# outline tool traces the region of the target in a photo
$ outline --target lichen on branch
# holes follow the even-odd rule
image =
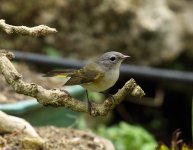
[[[0,29],[1,29],[7,33],[8,34],[14,34],[25,35],[32,36],[36,37],[43,36],[53,33],[55,33],[58,31],[54,28],[51,28],[47,26],[43,25],[41,25],[33,27],[29,28],[31,27],[21,26],[15,26],[7,24],[6,24],[5,20],[1,19],[0,20]]]
[[[110,111],[117,105],[125,99],[127,95],[131,95],[137,97],[141,97],[145,95],[144,91],[138,86],[134,80],[135,79],[131,79],[127,82],[125,84],[121,89],[119,89],[117,93],[113,95],[114,99],[112,101],[112,97],[108,98],[101,103],[100,104],[94,103],[93,104],[90,112],[89,111],[87,107],[87,103],[74,98],[69,95],[68,92],[62,91],[58,89],[54,89],[50,90],[45,89],[41,86],[33,83],[27,83],[22,80],[22,75],[19,74],[9,59],[13,58],[14,54],[10,52],[4,50],[0,50],[0,71],[3,75],[9,85],[18,93],[22,94],[36,98],[39,103],[46,106],[48,105],[56,107],[63,107],[71,109],[71,110],[81,112],[91,113],[92,116],[102,116],[107,115],[109,111]]]

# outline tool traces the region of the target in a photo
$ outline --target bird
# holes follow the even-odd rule
[[[122,53],[114,51],[110,51],[103,54],[99,57],[92,61],[86,64],[83,68],[79,69],[69,69],[57,70],[53,70],[44,75],[44,77],[60,77],[68,79],[64,84],[64,85],[68,86],[75,85],[79,85],[83,87],[86,91],[88,106],[89,111],[91,111],[92,104],[89,99],[88,96],[88,92],[101,92],[101,93],[112,87],[117,81],[119,77],[120,71],[120,67],[123,60],[130,57],[130,56],[122,54]]]

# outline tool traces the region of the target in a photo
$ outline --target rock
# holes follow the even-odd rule
[[[192,61],[193,53],[193,26],[192,28],[193,22],[193,1],[191,0],[176,1],[174,0],[168,0],[168,4],[171,10],[175,13],[177,20],[178,18],[179,25],[180,23],[183,31],[183,35],[182,38],[183,38],[181,42],[183,42],[183,49],[186,50],[187,50],[188,55],[187,55]]]
[[[57,28],[58,32],[59,33],[39,39],[35,39],[30,37],[12,37],[11,41],[9,36],[4,34],[0,34],[1,41],[0,42],[1,47],[6,48],[19,49],[39,52],[39,50],[46,51],[46,47],[52,47],[61,52],[64,57],[74,57],[79,59],[92,57],[109,50],[114,50],[131,55],[133,59],[131,63],[149,65],[157,65],[174,60],[183,52],[188,45],[189,49],[193,48],[191,42],[193,29],[192,28],[192,10],[193,5],[190,5],[192,1],[175,2],[174,0],[158,0],[154,1],[150,0],[94,0],[90,1],[86,0],[64,0],[49,0],[46,2],[36,2],[36,7],[32,0],[26,2],[19,0],[16,2],[2,1],[0,8],[0,14],[4,15],[7,22],[16,25],[25,25],[32,26],[42,24]],[[179,11],[177,10],[183,10],[183,14]],[[19,2],[23,5],[18,5]],[[22,14],[20,11],[22,8]],[[186,38],[182,40],[185,36]]]

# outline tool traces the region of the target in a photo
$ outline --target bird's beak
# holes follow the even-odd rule
[[[123,55],[122,58],[125,59],[130,57],[131,56]]]

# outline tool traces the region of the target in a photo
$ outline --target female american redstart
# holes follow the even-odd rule
[[[111,87],[115,84],[119,77],[119,69],[122,62],[122,61],[131,56],[124,55],[119,52],[111,51],[112,52],[107,52],[103,54],[103,55],[91,62],[87,64],[82,68],[78,70],[69,69],[59,70],[54,70],[44,75],[44,77],[52,77],[54,76],[59,77],[68,78],[68,79],[64,85],[80,85],[84,88],[86,89],[88,104],[88,106],[92,106],[88,98],[88,94],[87,91],[99,92],[103,92]]]

